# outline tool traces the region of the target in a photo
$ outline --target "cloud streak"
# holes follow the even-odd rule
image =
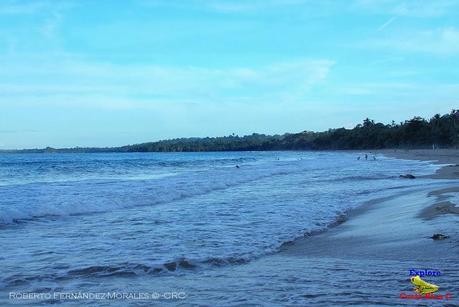
[[[0,72],[0,89],[2,96],[0,103],[4,105],[12,101],[28,104],[44,103],[77,104],[99,107],[102,105],[108,108],[130,107],[134,108],[159,103],[260,103],[279,103],[286,100],[293,101],[301,99],[313,88],[325,80],[334,63],[328,60],[302,60],[274,63],[265,66],[230,68],[226,69],[199,67],[172,67],[152,65],[121,65],[94,63],[71,59],[58,61],[54,60],[24,63],[7,60],[0,64],[6,69]],[[11,81],[21,79],[21,84]]]
[[[5,0],[0,3],[0,15],[22,15],[35,14],[43,11],[44,10],[49,9],[50,5],[49,1],[13,1]]]
[[[339,8],[347,7],[346,3],[340,4],[337,1],[327,0],[316,1],[312,0],[253,0],[249,1],[239,0],[197,0],[179,1],[157,0],[140,0],[140,4],[146,7],[165,7],[180,10],[195,10],[212,12],[222,14],[253,14],[270,12],[277,13],[284,11],[288,11],[292,9],[296,9],[296,13],[304,14],[303,13],[323,15],[327,15],[340,10]]]
[[[397,16],[412,17],[438,17],[454,13],[454,9],[459,5],[459,0],[437,0],[433,1],[415,0],[406,1],[394,0],[380,0],[376,1],[372,0],[355,0],[352,5],[354,9],[366,11],[373,14],[388,14]]]
[[[391,18],[381,25],[377,30],[377,31],[381,31],[383,30],[396,20],[396,17],[391,17]]]
[[[445,28],[423,31],[418,31],[398,33],[387,38],[371,40],[367,45],[371,48],[377,48],[389,50],[396,50],[404,52],[419,53],[438,55],[444,55],[455,56],[459,55],[459,30],[453,27],[449,27]]]

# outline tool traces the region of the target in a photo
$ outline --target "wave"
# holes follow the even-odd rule
[[[212,256],[201,259],[197,259],[182,257],[156,264],[126,262],[111,264],[98,264],[69,268],[68,266],[56,268],[55,272],[44,274],[32,275],[33,273],[14,274],[2,279],[0,282],[2,288],[22,286],[42,281],[58,282],[78,278],[95,278],[118,277],[132,277],[146,275],[160,276],[166,274],[180,274],[212,267],[217,267],[235,265],[243,265],[263,256],[287,249],[289,246],[294,245],[297,238],[314,236],[322,233],[345,222],[349,214],[353,209],[337,212],[336,217],[327,222],[316,222],[313,228],[297,236],[290,240],[282,242],[271,248],[262,250],[256,253],[231,256]],[[400,192],[397,194],[392,194],[393,197],[406,192]],[[423,190],[419,186],[416,190]]]
[[[31,275],[19,274],[15,274],[2,279],[0,283],[4,288],[28,285],[38,281],[48,281],[55,282],[68,280],[78,278],[94,278],[117,277],[130,277],[146,275],[153,275],[158,276],[166,274],[179,274],[195,270],[204,269],[211,267],[216,267],[246,264],[258,258],[267,254],[272,254],[284,249],[291,245],[295,244],[295,239],[281,243],[277,247],[267,250],[260,254],[255,255],[216,257],[210,257],[202,259],[191,259],[183,257],[157,264],[133,263],[127,262],[115,264],[102,264],[83,266],[75,268],[67,268],[63,271],[61,266],[56,272],[45,274]],[[344,222],[347,217],[347,213],[341,213],[333,220],[327,224],[317,224],[317,229],[303,233],[305,237],[319,234]]]
[[[357,176],[345,176],[333,178],[321,179],[315,181],[320,182],[334,182],[359,181],[365,181],[380,180],[384,180],[397,179],[398,177],[399,176],[391,175],[391,176],[379,174],[374,174],[376,175],[371,175],[363,176],[365,175]]]
[[[4,186],[0,186],[0,226],[13,223],[22,223],[32,219],[98,213],[119,209],[162,204],[223,190],[251,182],[274,176],[281,176],[305,171],[307,166],[297,163],[281,163],[277,162],[260,165],[243,165],[239,168],[220,167],[207,170],[197,170],[180,173],[174,176],[164,177],[160,179],[120,180],[92,180],[45,183],[33,183]]]
[[[236,157],[234,158],[195,159],[194,160],[160,159],[149,159],[141,158],[117,160],[92,159],[90,160],[37,160],[38,161],[30,160],[15,160],[0,161],[0,167],[10,167],[24,169],[25,167],[43,170],[49,170],[62,169],[67,171],[72,169],[80,171],[96,168],[112,167],[117,169],[125,167],[143,167],[147,166],[176,167],[184,167],[192,165],[207,165],[239,163],[245,163],[257,161],[259,159],[252,157]]]
[[[2,279],[1,284],[4,288],[27,285],[37,281],[61,281],[79,278],[93,278],[116,277],[129,277],[145,275],[159,275],[180,273],[184,271],[190,271],[207,266],[235,265],[248,263],[250,260],[243,258],[229,257],[227,258],[211,258],[200,261],[195,261],[184,258],[166,262],[156,265],[151,265],[140,263],[123,263],[107,265],[91,265],[67,270],[63,272],[59,272],[35,275],[15,274]]]

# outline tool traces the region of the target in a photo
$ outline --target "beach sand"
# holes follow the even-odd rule
[[[455,256],[459,255],[459,246],[452,242],[458,242],[459,237],[449,239],[444,242],[436,242],[428,237],[442,231],[450,233],[456,232],[459,210],[459,205],[449,200],[453,195],[459,195],[459,150],[418,150],[404,151],[384,150],[377,153],[396,158],[429,161],[443,165],[436,173],[425,177],[436,179],[452,179],[439,181],[437,185],[408,193],[404,192],[387,198],[373,200],[350,212],[346,221],[324,233],[304,238],[295,242],[294,246],[286,249],[287,253],[325,254],[329,255],[335,253],[339,255],[363,256],[374,255],[395,258],[404,256],[413,257],[407,246],[420,244],[432,246],[423,255],[431,254],[436,257],[438,252],[443,253],[440,247],[453,248],[456,252]]]
[[[434,174],[428,177],[438,179],[459,179],[459,149],[439,149],[435,150],[379,150],[375,152],[386,156],[401,159],[413,160],[430,161],[436,164],[445,165],[445,166],[441,168]]]
[[[308,258],[312,263],[320,263],[322,259],[349,260],[349,272],[361,269],[364,263],[372,262],[376,271],[381,263],[390,262],[403,264],[392,270],[395,285],[394,294],[394,305],[409,303],[409,300],[397,299],[397,292],[414,293],[409,287],[409,269],[437,269],[443,273],[439,294],[450,292],[454,299],[443,303],[458,304],[459,286],[457,274],[459,270],[459,226],[459,150],[429,150],[393,151],[385,150],[376,153],[400,159],[417,159],[445,165],[429,178],[451,180],[439,180],[425,188],[419,188],[386,198],[373,200],[349,213],[345,221],[323,233],[302,238],[283,248],[281,254],[290,257]],[[445,234],[450,237],[444,240],[434,240],[430,237],[437,233]],[[378,273],[374,271],[375,287],[381,286],[378,282]],[[363,280],[372,274],[362,269]],[[390,274],[385,270],[384,278],[390,278]],[[360,300],[350,300],[361,305]],[[402,274],[398,272],[401,268],[405,270]],[[429,280],[435,282],[435,278]]]
[[[291,255],[324,256],[328,257],[403,260],[410,260],[423,259],[423,261],[436,260],[443,258],[458,259],[459,253],[459,228],[457,224],[459,220],[457,212],[451,212],[458,209],[448,202],[448,210],[445,210],[445,202],[438,202],[438,197],[432,194],[429,198],[425,196],[430,193],[420,189],[408,193],[399,194],[389,198],[374,200],[351,212],[345,222],[321,234],[309,236],[298,240],[288,247],[284,248],[283,253]],[[431,238],[435,233],[443,233],[451,238],[436,241]],[[434,187],[431,192],[437,191],[438,187]]]

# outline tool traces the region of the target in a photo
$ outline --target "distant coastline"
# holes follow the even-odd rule
[[[319,132],[304,131],[299,133],[288,133],[281,135],[252,134],[240,137],[236,135],[220,137],[190,138],[178,138],[117,147],[90,147],[56,148],[49,147],[38,149],[1,150],[0,153],[65,153],[154,152],[208,152],[231,151],[267,151],[290,150],[363,150],[396,148],[409,149],[444,148],[459,148],[459,110],[452,110],[449,114],[441,115],[437,114],[427,121],[419,116],[398,124],[394,122],[389,124],[377,123],[367,118],[362,123],[351,129],[340,128]]]

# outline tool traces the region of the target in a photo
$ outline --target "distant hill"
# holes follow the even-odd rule
[[[438,114],[428,120],[418,117],[399,123],[392,122],[391,124],[376,123],[368,118],[352,129],[339,128],[321,132],[314,132],[306,131],[299,133],[276,135],[255,134],[240,137],[235,135],[220,137],[192,138],[180,138],[118,147],[104,148],[69,148],[57,149],[51,148],[4,151],[2,152],[45,153],[57,152],[62,153],[70,152],[75,153],[116,152],[193,152],[216,151],[249,151],[292,150],[335,150],[358,149],[407,148],[432,148],[432,146],[447,148],[459,146],[459,110],[454,110],[450,113],[443,115]]]

